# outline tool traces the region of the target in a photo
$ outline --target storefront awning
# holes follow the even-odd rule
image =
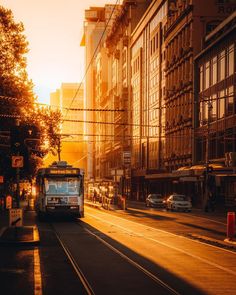
[[[145,175],[145,179],[154,179],[169,178],[176,178],[176,176],[171,173],[160,173],[158,174],[151,174]]]

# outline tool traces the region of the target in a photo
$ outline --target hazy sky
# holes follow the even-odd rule
[[[80,82],[84,75],[84,48],[79,46],[83,32],[84,10],[92,6],[105,6],[103,4],[116,3],[116,0],[23,0],[0,0],[0,5],[12,10],[15,20],[23,22],[25,29],[25,34],[29,43],[29,47],[30,51],[27,56],[28,64],[28,73],[35,86],[35,91],[39,98],[39,102],[49,103],[50,92],[52,92],[59,88],[62,82]]]

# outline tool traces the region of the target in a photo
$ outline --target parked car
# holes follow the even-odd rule
[[[166,206],[167,210],[177,210],[186,211],[190,212],[192,208],[192,204],[190,198],[185,195],[179,194],[173,194],[169,196],[166,201]]]
[[[165,207],[165,201],[164,197],[160,194],[156,194],[152,193],[154,194],[149,194],[147,198],[146,199],[146,206],[149,207]]]

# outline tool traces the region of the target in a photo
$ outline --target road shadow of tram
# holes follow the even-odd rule
[[[41,215],[38,216],[38,221],[41,222],[51,222],[49,223],[53,222],[57,223],[64,222],[75,222],[79,220],[78,216],[74,216],[60,215],[56,216],[52,215],[47,215],[41,216],[43,215],[39,216]]]
[[[113,280],[117,289],[115,294],[168,294],[196,294],[201,295],[205,294],[203,291],[192,284],[185,279],[170,271],[160,264],[156,263],[132,249],[128,247],[88,224],[83,220],[79,220],[79,225],[82,233],[86,231],[86,235],[77,235],[81,242],[76,244],[79,255],[81,269],[88,267],[88,261],[92,262],[89,264],[93,270],[93,276],[92,280],[99,281],[98,284],[102,289],[105,286],[100,282],[101,278],[95,274],[106,273],[106,281],[112,282]],[[96,294],[104,294],[104,290],[99,288],[94,290]],[[138,265],[136,275],[134,275],[132,268],[136,264]],[[111,294],[114,293],[107,285],[106,294]],[[147,270],[147,277],[143,276],[142,269]],[[166,284],[175,291],[174,293],[168,288],[162,287]],[[150,273],[158,279],[152,279]],[[117,278],[119,278],[120,282],[117,286]],[[159,284],[159,280],[165,283],[163,284]],[[109,246],[104,248],[104,243]],[[124,260],[129,263],[124,265]],[[132,290],[132,292],[127,293],[127,290]],[[123,259],[125,255],[129,259]],[[110,287],[115,285],[109,283]],[[116,255],[117,253],[121,253],[121,255]],[[87,234],[91,233],[92,237]],[[87,247],[83,247],[86,243]],[[130,260],[132,265],[130,268]],[[108,269],[110,265],[112,269]],[[183,269],[184,267],[184,260],[183,262]],[[87,241],[88,237],[90,242]]]

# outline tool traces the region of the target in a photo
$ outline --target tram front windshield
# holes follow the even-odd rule
[[[53,178],[44,178],[45,190],[47,195],[78,195],[80,191],[80,187],[81,181],[79,178],[75,177],[68,177],[61,179],[63,178],[57,178],[51,177]]]

